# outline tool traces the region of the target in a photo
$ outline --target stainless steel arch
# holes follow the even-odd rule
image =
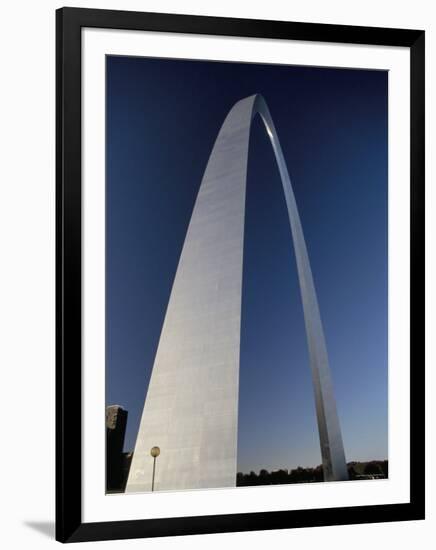
[[[163,326],[142,416],[127,485],[126,492],[149,491],[151,486],[152,462],[149,449],[155,445],[161,447],[161,454],[156,464],[155,490],[188,489],[234,486],[236,482],[238,392],[245,196],[249,139],[252,120],[257,114],[261,116],[273,148],[281,177],[290,223],[302,299],[316,407],[324,475],[326,481],[348,479],[344,450],[333,390],[325,341],[313,279],[300,219],[289,175],[273,121],[263,97],[257,94],[238,101],[227,115],[212,150],[197,197],[180,258]]]

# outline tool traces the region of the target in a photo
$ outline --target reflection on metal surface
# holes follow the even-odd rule
[[[272,145],[281,176],[292,234],[302,299],[314,390],[325,481],[348,479],[344,452],[318,304],[301,224],[288,172],[276,131],[266,103],[261,95],[253,95],[237,102],[226,117],[211,153],[197,197],[183,247],[171,293],[152,372],[126,488],[126,492],[150,491],[153,465],[150,448],[156,444],[162,449],[153,490],[191,489],[236,486],[238,396],[243,250],[246,181],[249,138],[252,119],[257,113],[261,116]]]

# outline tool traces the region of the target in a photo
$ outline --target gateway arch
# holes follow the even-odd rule
[[[211,153],[196,200],[179,261],[162,328],[139,429],[126,488],[126,493],[151,491],[154,458],[149,454],[152,447],[159,446],[161,451],[156,463],[154,490],[192,489],[235,486],[237,469],[237,434],[244,226],[248,152],[251,123],[256,114],[260,115],[270,139],[279,169],[289,217],[301,293],[315,399],[324,476],[325,481],[348,480],[345,456],[333,389],[325,341],[313,279],[301,223],[285,160],[269,110],[261,95],[253,95],[237,102],[229,112],[221,128]]]

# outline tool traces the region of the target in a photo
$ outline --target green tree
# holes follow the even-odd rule
[[[378,475],[382,474],[382,472],[379,465],[375,462],[370,462],[365,466],[364,473],[367,475]]]

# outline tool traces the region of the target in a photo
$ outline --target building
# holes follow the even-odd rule
[[[118,492],[124,490],[126,480],[125,463],[125,457],[123,451],[124,441],[126,429],[128,412],[118,405],[111,405],[106,408],[106,486],[107,492]]]

